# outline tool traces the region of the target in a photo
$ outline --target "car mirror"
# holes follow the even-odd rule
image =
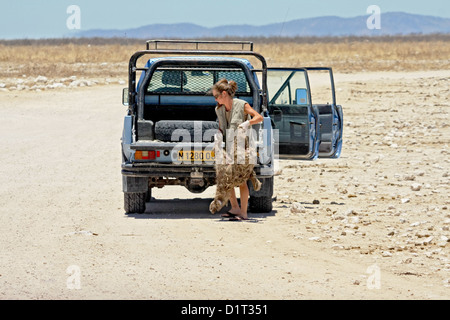
[[[129,90],[128,88],[124,88],[123,91],[122,100],[122,104],[125,106],[129,106]]]
[[[308,104],[308,100],[307,91],[306,89],[296,89],[295,96],[296,94],[296,103],[299,105],[304,105]]]

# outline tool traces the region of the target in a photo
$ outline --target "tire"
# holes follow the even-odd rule
[[[172,140],[172,135],[176,129],[188,130],[186,131],[189,132],[191,142],[194,142],[194,138],[200,137],[202,142],[214,142],[214,133],[210,135],[206,135],[208,139],[204,139],[206,130],[218,130],[218,123],[214,121],[189,121],[169,120],[155,122],[155,138],[158,140],[167,142]],[[178,142],[183,138],[182,134],[180,138],[179,134],[175,134],[174,138],[179,138]],[[201,123],[201,132],[200,129],[200,125]],[[194,124],[197,122],[197,125]]]
[[[273,208],[272,201],[272,197],[270,196],[265,196],[259,197],[251,196],[250,199],[249,203],[250,211],[253,213],[267,213],[271,212]]]
[[[145,207],[146,193],[132,193],[124,192],[124,207],[125,211],[127,214],[132,213],[144,213],[145,211]]]

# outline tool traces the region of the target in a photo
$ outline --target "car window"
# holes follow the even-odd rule
[[[304,105],[308,104],[307,87],[306,73],[303,71],[280,70],[275,72],[269,72],[268,77],[268,95],[270,104],[281,105],[279,104],[298,105]]]
[[[159,70],[157,69],[153,74],[147,88],[147,93],[188,94],[207,94],[213,85],[219,80],[224,78],[235,81],[238,87],[236,95],[251,95],[251,90],[247,80],[245,74],[242,70],[230,70],[230,69],[206,71],[204,69],[197,71],[191,69],[186,71],[182,70],[173,70],[167,69]]]

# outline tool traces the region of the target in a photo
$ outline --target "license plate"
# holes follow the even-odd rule
[[[210,161],[214,161],[214,151],[188,151],[180,150],[178,153],[178,161],[191,162],[196,162],[203,161],[201,162]]]

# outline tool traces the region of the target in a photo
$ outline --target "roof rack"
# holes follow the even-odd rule
[[[198,46],[202,44],[207,45],[215,44],[228,45],[241,45],[241,51],[253,51],[253,42],[247,41],[216,41],[196,40],[147,40],[146,43],[146,49],[150,51],[150,45],[154,43],[154,50],[159,50],[157,45],[161,43],[168,44],[195,44],[195,49],[191,50],[200,50]],[[249,46],[249,49],[246,49],[245,46]],[[222,51],[220,50],[209,50],[212,51]],[[238,51],[240,50],[235,50]]]
[[[137,61],[142,57],[146,55],[176,54],[179,55],[202,55],[207,56],[211,55],[230,56],[252,56],[260,61],[262,68],[260,69],[252,69],[253,72],[262,72],[262,88],[261,92],[263,96],[262,108],[265,112],[267,109],[267,63],[265,59],[261,54],[254,51],[253,42],[245,41],[216,41],[194,40],[148,40],[146,43],[146,50],[136,52],[130,57],[129,64],[129,81],[128,85],[129,97],[129,106],[130,110],[136,107],[136,71],[145,71],[149,68],[137,68]],[[200,44],[208,45],[212,44],[229,45],[241,45],[242,50],[204,49],[199,49]],[[158,48],[158,43],[171,44],[178,44],[182,43],[187,44],[195,44],[195,49],[178,49]],[[149,48],[153,44],[155,48]],[[249,46],[249,49],[245,49],[245,46]]]

